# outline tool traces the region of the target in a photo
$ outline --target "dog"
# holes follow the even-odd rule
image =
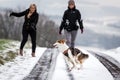
[[[89,55],[84,53],[78,49],[76,48],[72,49],[74,48],[69,48],[67,44],[66,45],[66,40],[62,39],[63,40],[57,40],[53,45],[56,49],[57,47],[59,51],[63,53],[64,57],[68,67],[69,71],[70,71],[75,67],[77,67],[77,63],[78,64],[81,66],[77,68],[78,70],[82,68],[82,65],[85,60],[88,59]],[[72,66],[69,65],[72,64]]]

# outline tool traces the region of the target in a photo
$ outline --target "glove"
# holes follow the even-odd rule
[[[59,33],[60,36],[62,34],[60,30]]]
[[[12,14],[11,12],[9,16],[11,17],[13,15],[13,11]]]
[[[83,24],[83,20],[81,20],[79,24],[80,24],[81,35],[83,32],[83,28],[84,30]]]
[[[81,30],[81,34],[83,34],[83,29],[79,29]]]

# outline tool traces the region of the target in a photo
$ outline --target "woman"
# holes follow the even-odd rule
[[[19,17],[24,16],[25,21],[24,22],[22,32],[23,39],[21,43],[20,50],[20,55],[23,56],[23,48],[26,43],[28,39],[28,35],[30,35],[32,42],[32,55],[31,53],[32,57],[35,57],[36,43],[36,25],[38,21],[39,16],[37,12],[37,9],[35,4],[31,4],[29,8],[29,9],[26,10],[22,12],[18,13],[14,12],[10,13],[10,16],[14,16]]]
[[[64,29],[65,36],[67,41],[67,45],[73,50],[74,50],[75,39],[77,34],[78,29],[77,22],[78,21],[80,28],[82,34],[83,32],[83,27],[81,18],[81,14],[80,13],[78,9],[77,11],[74,0],[70,0],[68,3],[68,9],[64,12],[63,19],[63,20],[60,26],[59,34],[61,34],[62,30]]]

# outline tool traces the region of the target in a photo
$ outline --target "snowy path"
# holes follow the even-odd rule
[[[82,51],[87,54],[89,54],[89,56],[88,61],[87,59],[83,65],[83,69],[80,70],[74,69],[70,72],[67,71],[66,63],[65,63],[62,53],[59,54],[57,60],[56,65],[53,76],[52,75],[52,80],[114,80],[112,76],[108,70],[104,66],[101,62],[87,51],[83,49]]]
[[[81,49],[84,53],[89,54],[89,58],[87,59],[83,65],[83,68],[80,70],[74,69],[70,72],[68,72],[66,64],[62,53],[58,53],[60,52],[56,49],[47,49],[46,51],[46,48],[37,48],[37,53],[35,58],[31,57],[30,52],[32,51],[29,49],[24,50],[26,51],[25,55],[23,57],[19,56],[15,59],[15,62],[8,63],[3,66],[0,67],[0,80],[114,80],[113,77],[108,70],[96,57],[91,54],[93,52],[88,52],[87,50],[83,49]],[[116,78],[116,80],[120,80],[118,79]],[[107,60],[104,61],[107,62]]]
[[[57,56],[57,54],[55,54],[56,50],[54,49],[47,49],[43,54],[39,60],[36,65],[28,76],[22,80],[46,80],[50,79],[51,76],[54,68],[55,66],[55,60]]]
[[[89,52],[99,59],[102,64],[107,68],[114,78],[114,80],[120,80],[120,65],[119,67],[120,63],[118,62],[114,59],[109,56],[108,56],[104,54],[91,51],[89,51]]]
[[[56,61],[57,61],[56,64],[55,70],[53,74],[52,80],[74,80],[73,75],[69,73],[68,73],[66,64],[63,57],[62,53],[59,53],[58,57]]]

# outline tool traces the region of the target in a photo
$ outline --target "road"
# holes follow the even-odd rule
[[[43,54],[41,58],[40,58],[38,62],[29,75],[22,80],[50,80],[52,77],[52,75],[54,71],[56,63],[56,61],[59,51],[58,53],[57,49],[47,49]],[[96,57],[108,70],[111,74],[113,76],[114,80],[120,80],[120,63],[119,63],[114,59],[109,56],[108,56],[104,54],[92,51],[87,51]],[[68,72],[67,67],[66,65],[66,70],[68,74],[70,80],[75,80],[74,77],[71,72]]]
[[[95,57],[99,59],[99,60],[108,70],[111,74],[113,76],[114,80],[120,80],[120,65],[119,67],[120,63],[116,61],[116,60],[109,56],[102,53],[100,53],[92,51],[87,51],[90,53],[95,56]]]
[[[54,49],[47,49],[43,54],[41,58],[40,58],[38,62],[29,75],[22,80],[46,80],[50,79],[51,75],[52,77],[52,73],[51,70],[52,72],[55,66],[54,63],[55,65],[55,60],[57,56],[56,52],[55,54],[56,50]]]

